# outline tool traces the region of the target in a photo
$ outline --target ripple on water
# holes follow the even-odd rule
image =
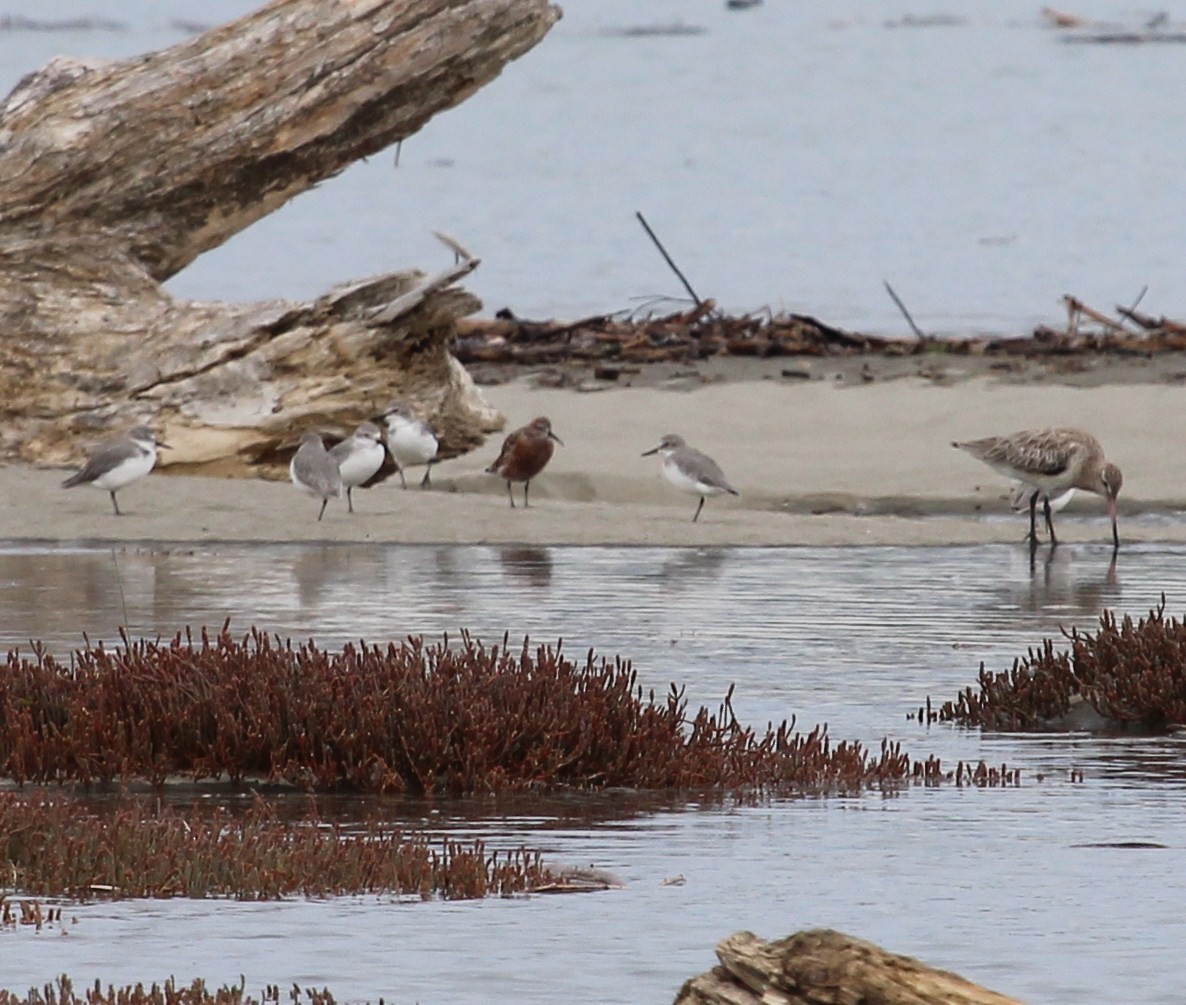
[[[563,639],[574,657],[588,648],[632,658],[646,688],[686,683],[690,702],[715,705],[734,682],[737,715],[757,724],[795,714],[804,728],[826,720],[835,739],[896,737],[913,753],[1020,766],[1024,784],[1013,790],[913,789],[896,795],[782,800],[754,807],[704,804],[697,808],[612,794],[593,800],[407,805],[381,801],[337,808],[340,815],[376,811],[457,838],[483,837],[494,847],[538,846],[552,864],[594,866],[622,876],[627,888],[603,894],[462,904],[412,903],[382,897],[259,905],[187,901],[78,905],[66,940],[0,932],[0,986],[24,988],[67,974],[117,983],[178,977],[326,985],[350,1000],[550,1001],[598,990],[599,1000],[632,1002],[670,997],[686,977],[711,966],[714,942],[740,927],[773,937],[818,924],[839,927],[1024,998],[1056,1002],[1112,1001],[1119,985],[1140,1001],[1169,1001],[1180,987],[1185,811],[1182,741],[1172,738],[991,734],[915,724],[905,718],[928,694],[940,702],[974,680],[980,661],[999,669],[1061,626],[1094,628],[1101,605],[1140,616],[1165,592],[1170,612],[1186,607],[1184,548],[1126,547],[1113,567],[1108,548],[1068,546],[1031,564],[1020,548],[689,549],[347,546],[0,550],[0,593],[9,645],[37,636],[59,651],[79,644],[82,630],[110,641],[125,615],[136,634],[171,633],[180,623],[252,625],[331,646],[360,637],[375,641],[468,628],[481,638]],[[1071,768],[1085,773],[1083,784],[1068,783]]]

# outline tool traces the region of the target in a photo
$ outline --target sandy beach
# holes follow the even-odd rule
[[[1126,476],[1120,503],[1121,541],[1186,540],[1186,458],[1173,446],[1186,441],[1186,414],[1174,362],[1136,371],[1077,367],[1073,379],[1047,374],[1023,379],[956,370],[919,374],[919,364],[883,360],[729,361],[696,367],[657,366],[622,385],[589,382],[558,388],[530,373],[483,389],[513,427],[545,414],[565,444],[532,486],[532,508],[508,508],[504,483],[484,472],[502,441],[496,436],[477,452],[436,466],[433,491],[400,490],[394,480],[355,494],[356,514],[335,501],[318,524],[316,503],[288,483],[168,476],[166,467],[120,492],[125,517],[115,518],[105,494],[90,488],[60,489],[65,472],[16,466],[0,470],[6,504],[0,512],[0,539],[15,541],[295,541],[664,545],[789,545],[938,544],[1020,541],[1027,519],[1008,510],[1008,482],[949,444],[954,440],[1047,425],[1077,425],[1093,431]],[[742,496],[709,499],[698,524],[691,522],[697,498],[679,493],[661,478],[658,458],[639,456],[672,431],[717,459]],[[1057,521],[1061,537],[1068,542],[1108,542],[1104,500],[1081,492]]]

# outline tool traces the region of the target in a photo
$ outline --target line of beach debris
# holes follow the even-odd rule
[[[1063,299],[1067,312],[1066,327],[1038,326],[1028,335],[929,336],[917,330],[909,337],[877,335],[849,331],[806,314],[770,312],[729,315],[718,311],[714,300],[705,300],[690,308],[660,315],[637,316],[629,312],[600,314],[573,321],[523,319],[504,309],[493,318],[460,320],[452,351],[463,364],[487,363],[533,365],[581,362],[596,364],[612,380],[617,367],[664,362],[688,362],[719,356],[772,357],[878,354],[900,356],[940,352],[958,356],[1049,357],[1087,352],[1126,356],[1147,356],[1186,350],[1186,322],[1140,312],[1135,306],[1118,306],[1111,316],[1068,294]]]

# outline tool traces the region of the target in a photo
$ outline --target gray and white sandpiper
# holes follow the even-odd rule
[[[1037,544],[1036,512],[1038,501],[1042,500],[1045,522],[1053,546],[1058,544],[1052,521],[1053,500],[1057,503],[1068,490],[1080,489],[1100,495],[1106,500],[1111,523],[1114,548],[1118,548],[1117,497],[1124,479],[1119,467],[1107,460],[1103,448],[1094,436],[1078,428],[1047,428],[973,440],[953,442],[953,446],[967,452],[1005,476],[1021,482],[1029,492],[1030,526],[1029,541],[1033,550]]]
[[[147,425],[138,425],[123,436],[100,444],[89,456],[83,468],[62,482],[62,487],[67,488],[88,484],[108,492],[116,515],[122,515],[116,497],[118,490],[147,475],[156,464],[159,449],[168,449],[169,445],[156,437],[154,431]]]
[[[689,446],[681,436],[673,434],[663,436],[658,446],[642,454],[641,456],[662,455],[662,474],[676,489],[700,496],[692,523],[697,521],[707,497],[724,494],[739,495],[738,491],[730,484],[720,467],[711,457]]]
[[[541,416],[509,434],[504,441],[499,456],[485,471],[500,475],[506,482],[511,509],[515,507],[511,482],[520,481],[524,483],[524,508],[529,507],[528,496],[530,482],[549,463],[554,451],[554,442],[563,445],[563,441],[553,433],[549,419]]]
[[[352,498],[352,488],[364,485],[379,471],[387,455],[382,440],[382,432],[376,424],[368,421],[359,425],[353,435],[338,443],[328,452],[338,465],[341,483],[345,490],[348,503],[348,512],[353,513]]]
[[[290,462],[290,476],[294,485],[311,495],[322,500],[317,520],[322,519],[329,498],[340,498],[343,490],[341,475],[338,464],[325,448],[322,438],[317,432],[307,432],[301,437],[300,446]]]
[[[383,414],[386,431],[387,448],[395,462],[403,489],[407,488],[404,468],[426,464],[426,471],[420,484],[423,489],[430,485],[431,466],[438,452],[438,439],[430,426],[402,402],[394,402]]]

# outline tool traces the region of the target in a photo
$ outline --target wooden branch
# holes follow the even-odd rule
[[[896,293],[888,281],[883,279],[883,284],[887,292],[904,317],[916,338],[921,342],[927,341],[927,337],[917,325],[903,302]]]
[[[416,132],[435,114],[461,102],[540,40],[560,14],[543,0],[275,0],[253,13],[154,54],[118,62],[59,60],[22,80],[0,108],[0,234],[35,236],[66,231],[115,237],[154,279],[162,280],[316,183]]]
[[[1077,326],[1077,315],[1085,316],[1107,328],[1119,332],[1128,332],[1122,324],[1091,308],[1076,298],[1070,295],[1064,295],[1063,300],[1067,307],[1069,317],[1074,318],[1074,324],[1069,325],[1069,329]]]
[[[312,302],[205,303],[176,300],[160,284],[201,254],[345,166],[414,132],[437,112],[458,103],[541,39],[560,13],[542,0],[275,0],[256,12],[160,52],[117,63],[60,59],[25,78],[0,106],[0,308],[6,331],[0,343],[0,386],[4,392],[0,450],[6,457],[53,463],[74,459],[99,430],[140,419],[155,420],[175,449],[161,460],[182,469],[225,474],[285,474],[286,448],[311,423],[343,433],[399,396],[438,425],[444,458],[475,446],[503,423],[449,352],[457,321],[481,305],[454,284],[479,265],[453,238],[446,242],[460,261],[430,277],[411,269],[344,284]]]
[[[480,264],[480,260],[475,258],[467,258],[426,279],[413,289],[380,308],[373,310],[369,316],[372,321],[379,324],[389,324],[403,314],[422,303],[428,296],[451,285],[471,272]]]
[[[785,1005],[834,1005],[838,1002],[877,1002],[883,1005],[1020,1005],[1017,999],[1004,997],[954,974],[932,968],[912,958],[889,953],[875,945],[832,930],[803,931],[777,942],[767,942],[746,931],[724,939],[716,948],[720,966],[685,983],[676,998],[676,1005],[768,1005],[776,1002]]]

